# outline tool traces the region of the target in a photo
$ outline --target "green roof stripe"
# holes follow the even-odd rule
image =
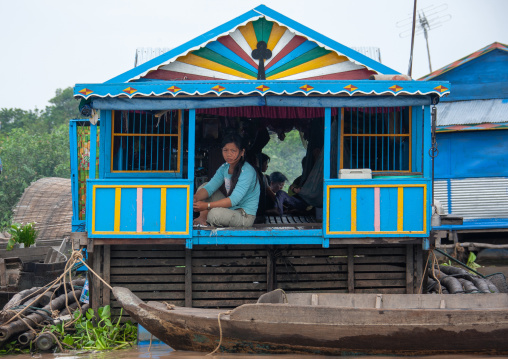
[[[233,61],[207,48],[202,48],[192,52],[193,54],[206,59],[217,63],[233,69],[241,72],[250,76],[257,77],[257,73],[253,72],[254,71],[249,70]]]
[[[323,56],[332,52],[332,51],[324,49],[323,47],[315,47],[315,48],[290,61],[284,65],[279,67],[272,71],[266,72],[266,77],[272,76],[279,73],[297,66],[307,62]]]
[[[269,38],[273,26],[273,22],[268,21],[263,17],[253,22],[253,26],[256,37],[258,41],[265,41],[265,43],[268,43]]]

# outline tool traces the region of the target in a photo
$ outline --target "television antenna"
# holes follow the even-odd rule
[[[448,8],[447,4],[436,5],[431,5],[421,9],[417,9],[414,14],[407,18],[396,23],[396,27],[404,29],[399,35],[402,39],[403,38],[413,35],[418,35],[423,33],[426,41],[428,60],[430,72],[432,72],[431,58],[428,37],[428,32],[436,28],[441,27],[443,23],[451,20],[451,14],[443,14]],[[412,50],[409,68],[409,75],[410,75],[412,64]],[[413,33],[413,19],[415,21]]]

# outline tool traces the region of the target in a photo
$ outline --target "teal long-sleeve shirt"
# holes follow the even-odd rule
[[[247,214],[255,216],[258,208],[260,192],[260,188],[255,169],[250,164],[245,162],[242,167],[241,173],[237,183],[233,191],[229,197],[231,201],[232,205],[231,209],[235,210],[240,208],[244,210]],[[203,188],[207,191],[210,196],[224,183],[226,179],[230,180],[232,175],[228,173],[229,167],[229,163],[224,163],[216,172],[212,178]]]

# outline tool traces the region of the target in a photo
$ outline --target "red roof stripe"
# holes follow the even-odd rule
[[[247,54],[244,51],[236,42],[230,35],[218,38],[218,41],[223,45],[230,49],[232,51],[257,69],[258,68],[258,64]]]
[[[357,80],[368,79],[371,74],[377,74],[377,72],[365,69],[358,69],[360,70],[355,70],[325,75],[307,78],[303,78],[300,80]]]
[[[220,78],[218,78],[203,76],[191,74],[165,70],[156,70],[149,73],[142,78],[162,80],[175,80],[173,81],[182,80],[216,80]]]
[[[267,70],[276,63],[283,58],[297,47],[307,40],[305,37],[297,35],[292,38],[289,42],[274,58],[266,67],[265,70]]]

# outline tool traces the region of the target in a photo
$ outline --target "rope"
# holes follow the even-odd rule
[[[436,265],[437,265],[439,269],[439,263],[436,256],[433,249],[432,251],[431,249],[432,257],[433,255],[432,272],[433,278],[436,280],[439,286],[439,294],[442,294],[442,286],[439,279],[436,277],[435,270]]]
[[[220,347],[222,343],[222,330],[221,323],[220,319],[221,315],[227,315],[231,314],[232,310],[224,312],[218,314],[218,321],[220,333],[220,337],[218,345],[211,353],[207,354],[207,356],[209,355],[213,355]]]
[[[281,288],[278,288],[274,290],[274,292],[277,291],[281,291],[283,295],[283,302],[284,304],[288,304],[288,300],[286,292]]]
[[[426,273],[426,272],[428,265],[431,253],[430,250],[426,261],[425,267],[423,272],[422,277],[420,281],[420,286],[418,294],[422,294],[422,289],[424,280]]]

